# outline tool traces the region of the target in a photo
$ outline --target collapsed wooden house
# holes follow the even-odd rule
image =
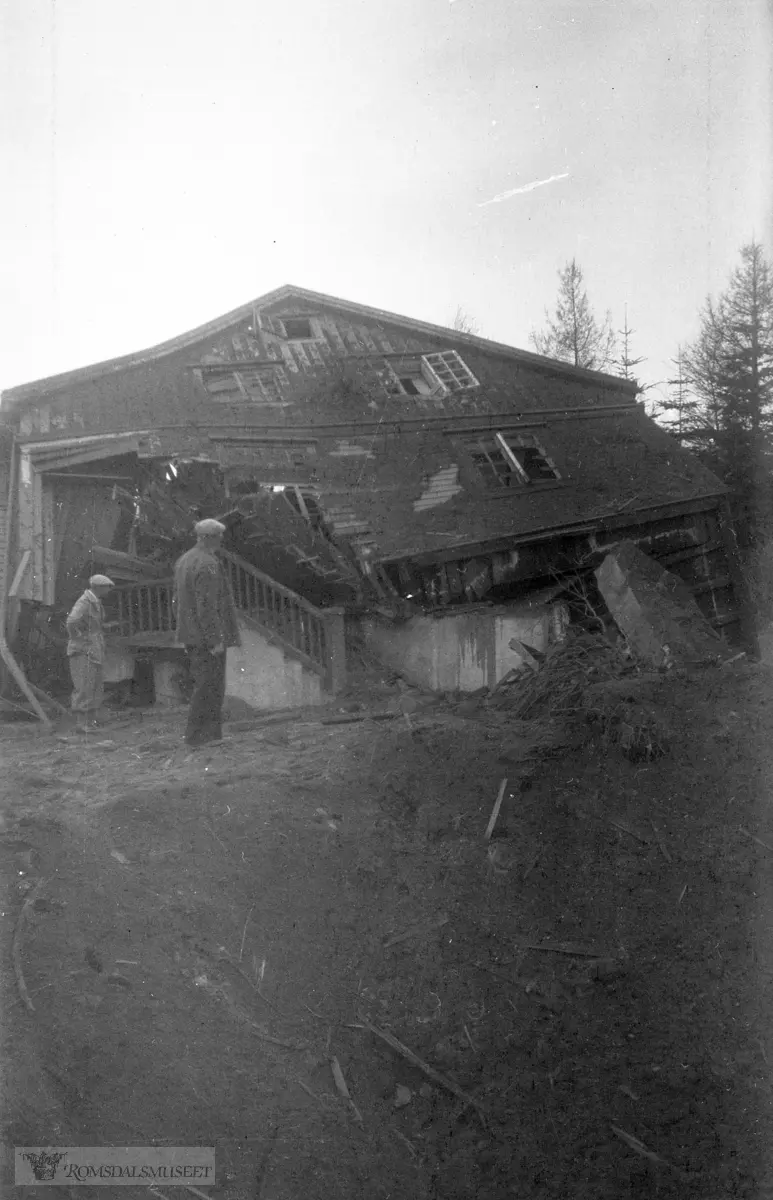
[[[382,661],[414,683],[441,690],[489,687],[519,663],[513,639],[543,646],[565,620],[564,581],[596,566],[608,548],[628,538],[684,578],[713,626],[734,641],[741,632],[739,579],[724,487],[647,416],[632,382],[571,366],[483,339],[288,285],[156,348],[6,390],[0,409],[0,576],[3,660],[16,676],[44,676],[63,655],[62,619],[93,569],[105,570],[120,584],[111,600],[111,679],[153,669],[158,698],[170,693],[178,657],[169,584],[173,559],[191,544],[192,523],[203,516],[219,516],[228,526],[224,554],[245,628],[245,654],[229,668],[229,690],[259,705],[314,703],[345,686],[347,632],[355,631]]]

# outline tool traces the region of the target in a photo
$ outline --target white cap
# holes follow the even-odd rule
[[[96,574],[89,578],[89,588],[98,587],[114,587],[115,585],[113,581],[108,577],[100,574]]]
[[[194,531],[198,537],[204,537],[226,532],[226,526],[214,519],[210,518],[198,522],[194,526]]]

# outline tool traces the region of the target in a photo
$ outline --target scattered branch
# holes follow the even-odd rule
[[[507,777],[502,779],[498,793],[484,835],[484,840],[488,841],[491,837],[500,811],[507,784]]]
[[[19,993],[28,1011],[32,1013],[35,1009],[26,986],[21,963],[21,953],[24,925],[27,916],[39,895],[46,881],[40,878],[37,885],[25,900],[19,915],[15,928],[12,946],[12,959]]]
[[[251,915],[255,907],[255,903],[254,901],[248,913],[244,924],[240,946],[239,961],[241,963],[243,955],[247,926]]]
[[[485,1125],[485,1111],[481,1103],[467,1093],[455,1082],[429,1065],[388,1031],[378,1028],[361,1016],[362,1023],[365,1028],[399,1054],[421,1070],[427,1077],[440,1086],[454,1094],[468,1106],[475,1108]]]
[[[770,845],[757,837],[744,828],[739,827],[739,832],[762,847],[771,852],[773,852],[773,846]]]
[[[335,1084],[339,1093],[345,1101],[355,1122],[361,1127],[364,1125],[363,1118],[361,1113],[352,1099],[347,1086],[344,1076],[337,1058],[334,1055],[330,1060],[331,1068]]]
[[[667,862],[670,864],[672,863],[671,857],[662,840],[658,830],[653,821],[650,822],[657,845]]]
[[[612,1132],[637,1153],[653,1162],[670,1167],[672,1164],[654,1152],[649,1150],[640,1140],[615,1125],[611,1125]]]

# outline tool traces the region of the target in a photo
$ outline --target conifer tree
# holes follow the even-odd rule
[[[716,300],[708,299],[702,312],[700,330],[695,342],[686,349],[683,359],[685,377],[697,404],[693,417],[696,440],[698,428],[703,427],[703,456],[733,490],[746,514],[752,533],[771,515],[771,477],[773,441],[773,273],[760,245],[753,241],[741,249],[741,264],[734,269],[728,287]]]
[[[589,369],[603,371],[613,366],[615,353],[615,337],[609,314],[600,323],[591,310],[584,284],[583,271],[573,258],[559,274],[559,291],[555,312],[552,318],[546,310],[547,327],[544,332],[533,332],[530,339],[538,353]]]

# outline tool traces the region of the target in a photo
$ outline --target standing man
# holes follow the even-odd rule
[[[207,518],[194,526],[198,544],[180,557],[175,567],[175,606],[178,639],[187,649],[194,686],[190,704],[185,740],[189,746],[194,747],[222,739],[222,709],[225,693],[226,653],[228,647],[241,645],[236,612],[228,580],[217,554],[226,526],[215,520]]]
[[[114,585],[112,580],[103,575],[94,575],[89,580],[89,586],[77,600],[66,621],[68,637],[67,650],[69,668],[73,684],[71,707],[76,716],[78,732],[89,732],[95,729],[104,694],[104,667],[105,651],[103,598]]]

